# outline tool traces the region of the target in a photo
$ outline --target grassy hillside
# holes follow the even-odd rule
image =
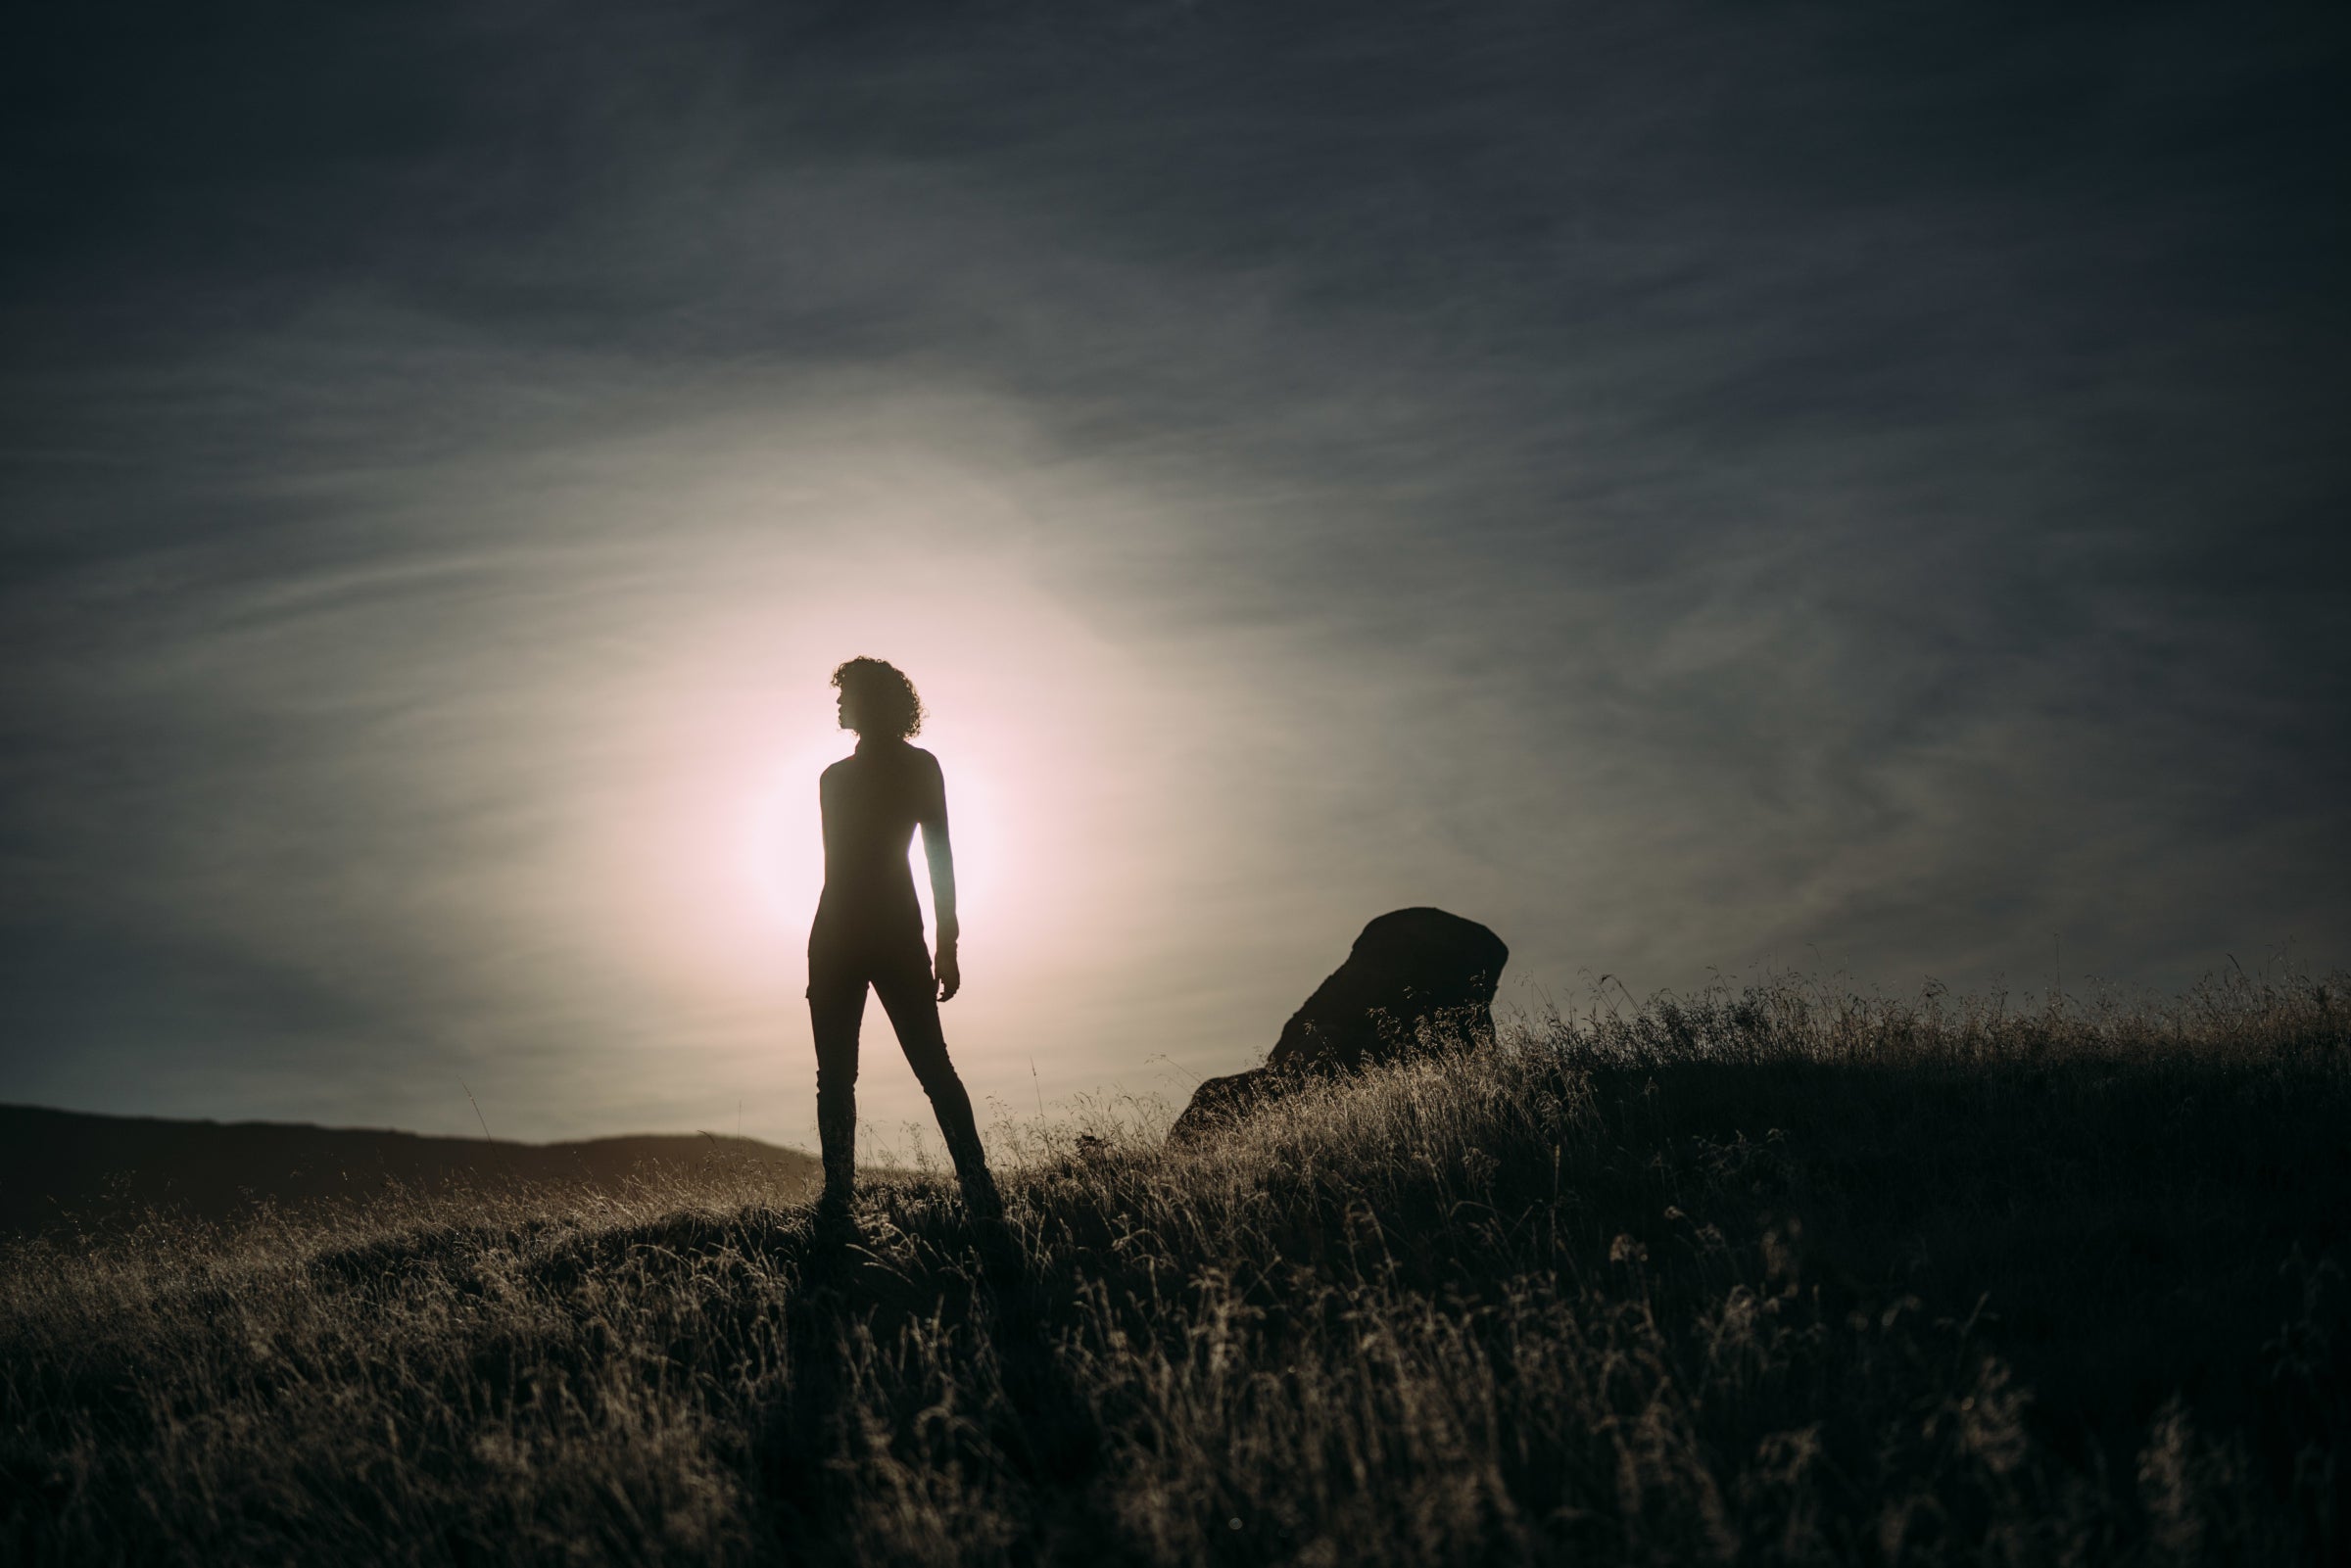
[[[2030,1015],[1941,999],[1896,1006],[1785,986],[1584,1018],[1297,1098],[1227,1138],[1168,1153],[1128,1106],[1024,1138],[1008,1235],[976,1239],[941,1181],[904,1177],[870,1190],[856,1240],[825,1238],[756,1171],[717,1171],[622,1196],[408,1200],[336,1221],[271,1218],[233,1233],[181,1224],[14,1249],[0,1284],[0,1555],[17,1562],[2323,1562],[2342,1556],[2351,1201],[2351,995],[2341,983],[2232,983],[2161,1007]]]
[[[234,1219],[266,1206],[365,1202],[393,1192],[431,1192],[461,1187],[473,1192],[508,1183],[603,1188],[623,1186],[654,1167],[697,1167],[711,1163],[767,1164],[781,1184],[811,1181],[817,1173],[813,1156],[752,1140],[709,1135],[638,1135],[544,1145],[293,1123],[210,1121],[94,1115],[0,1104],[0,1234],[19,1234],[61,1226],[92,1229],[165,1210],[195,1219]]]

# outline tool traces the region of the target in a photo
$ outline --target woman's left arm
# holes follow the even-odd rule
[[[958,952],[959,928],[953,862],[942,776],[934,758],[924,808],[919,818],[931,878],[937,929],[936,969],[942,1002],[952,997],[961,986]]]

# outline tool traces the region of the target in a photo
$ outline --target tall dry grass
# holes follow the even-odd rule
[[[1287,1099],[1223,1138],[1170,1152],[1148,1109],[1106,1105],[1079,1123],[1018,1129],[1006,1233],[975,1237],[942,1182],[917,1174],[872,1188],[854,1240],[817,1235],[807,1212],[724,1170],[610,1201],[509,1194],[272,1217],[232,1233],[172,1226],[16,1249],[0,1278],[0,1553],[28,1562],[2321,1562],[2340,1559],[2351,1043],[2343,982],[2231,978],[2168,1004],[2015,1008],[1936,996],[1899,1004],[1792,983],[1578,1014]]]

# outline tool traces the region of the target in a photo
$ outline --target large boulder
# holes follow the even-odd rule
[[[1489,927],[1439,909],[1420,907],[1390,912],[1371,921],[1358,937],[1346,961],[1324,980],[1287,1022],[1264,1068],[1204,1081],[1171,1130],[1171,1139],[1187,1139],[1244,1114],[1283,1083],[1312,1075],[1352,1071],[1418,1050],[1422,1025],[1437,1021],[1476,1036],[1492,1033],[1491,1004],[1509,949]]]

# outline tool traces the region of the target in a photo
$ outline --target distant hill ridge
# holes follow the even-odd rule
[[[230,1122],[108,1116],[24,1106],[0,1106],[0,1232],[25,1234],[73,1218],[105,1218],[164,1207],[210,1218],[229,1218],[263,1201],[286,1206],[328,1198],[369,1198],[393,1187],[431,1190],[460,1183],[569,1182],[593,1186],[618,1184],[661,1167],[698,1166],[714,1161],[770,1165],[781,1180],[805,1184],[814,1178],[819,1163],[807,1153],[751,1139],[708,1134],[635,1135],[538,1145],[497,1139],[431,1136],[385,1129],[328,1128],[306,1123]]]

